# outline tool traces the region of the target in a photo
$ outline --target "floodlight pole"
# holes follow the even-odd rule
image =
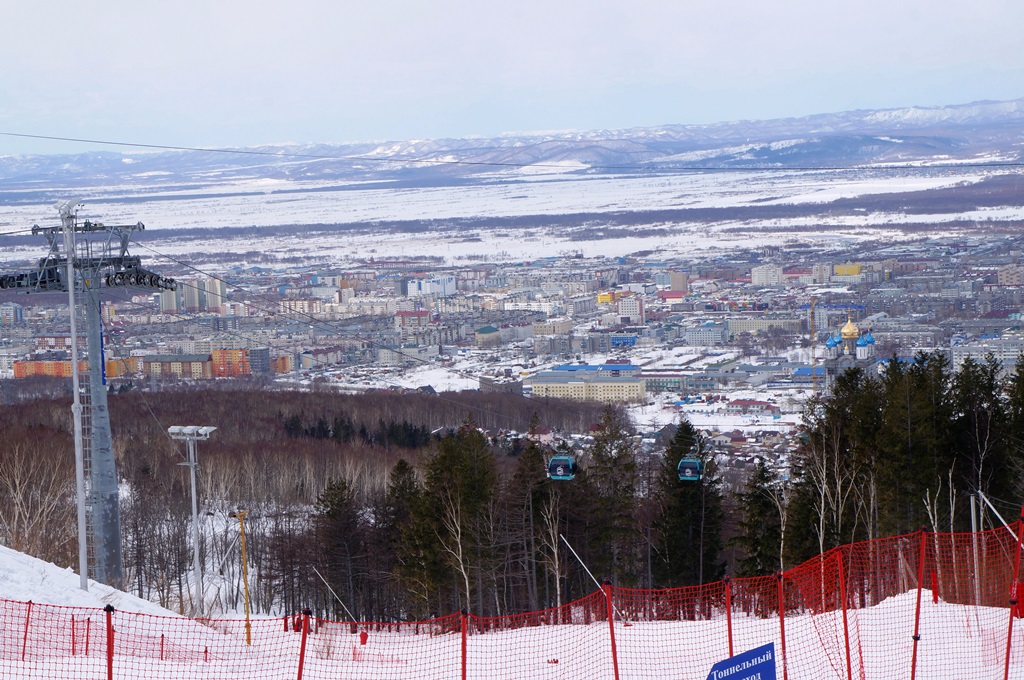
[[[178,465],[189,467],[190,471],[193,537],[194,601],[194,613],[202,614],[203,595],[202,574],[200,562],[198,509],[196,479],[196,472],[198,465],[196,449],[196,442],[200,440],[208,440],[210,434],[218,428],[209,426],[172,426],[167,429],[170,438],[176,440],[185,440],[187,449],[187,461]]]

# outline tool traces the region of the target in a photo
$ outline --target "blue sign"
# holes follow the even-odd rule
[[[776,680],[776,672],[774,646],[773,642],[719,662],[714,665],[708,675],[706,680]]]

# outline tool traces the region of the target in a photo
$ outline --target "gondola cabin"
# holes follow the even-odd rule
[[[690,459],[681,459],[677,467],[678,478],[683,481],[699,481],[702,476],[702,466],[700,460]]]
[[[554,480],[569,480],[573,479],[576,473],[576,463],[573,457],[567,456],[555,456],[550,459],[548,463],[548,477]]]

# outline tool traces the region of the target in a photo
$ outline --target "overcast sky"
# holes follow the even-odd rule
[[[0,28],[0,132],[106,139],[153,144],[227,147],[286,142],[338,142],[494,135],[514,131],[614,128],[797,116],[854,109],[929,106],[1024,97],[1024,3],[1019,0],[862,0],[853,3],[816,0],[548,0],[499,3],[492,0],[177,0],[166,2],[131,0],[25,0],[6,3]],[[104,148],[0,137],[0,155]]]

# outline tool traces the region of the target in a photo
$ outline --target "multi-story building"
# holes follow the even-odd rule
[[[783,267],[771,264],[757,266],[752,268],[751,273],[751,283],[755,286],[780,286],[783,282]]]
[[[209,354],[183,354],[179,355],[149,355],[141,357],[132,357],[141,361],[143,375],[162,378],[185,379],[207,379],[212,377],[212,362]]]
[[[643,402],[646,397],[646,388],[645,379],[638,377],[604,375],[593,372],[579,371],[570,372],[553,370],[541,372],[528,379],[531,386],[531,394],[535,397],[551,397],[604,402]]]
[[[643,301],[639,296],[630,296],[619,299],[618,304],[618,313],[621,322],[629,324],[643,324],[646,320]]]
[[[682,271],[671,271],[669,274],[669,289],[673,291],[679,291],[685,293],[689,291],[688,281],[689,277],[688,272]]]
[[[212,351],[213,377],[241,377],[253,374],[249,356],[249,349],[218,349]],[[269,369],[269,350],[266,364]]]
[[[300,298],[298,299],[287,299],[279,301],[279,308],[282,314],[318,315],[323,314],[324,310],[324,301],[317,298]]]
[[[803,324],[802,319],[787,317],[771,317],[758,314],[750,316],[738,317],[731,317],[726,320],[728,335],[735,337],[745,332],[753,334],[777,328],[789,332],[796,333],[801,331]]]
[[[1020,267],[1016,265],[1007,265],[997,269],[997,283],[1001,286],[1020,286],[1024,285],[1024,273]]]
[[[55,377],[68,378],[72,377],[73,364],[70,360],[62,361],[36,361],[14,361],[13,366],[13,378],[48,377]],[[138,371],[137,359],[133,357],[123,359],[108,359],[105,363],[106,377],[121,377]],[[79,371],[84,372],[88,370],[88,361],[79,361]]]
[[[684,333],[685,340],[688,345],[701,346],[715,346],[725,344],[726,340],[727,329],[726,324],[709,321],[698,326],[686,329]]]
[[[455,275],[450,275],[431,278],[415,279],[403,280],[401,287],[403,294],[409,297],[430,296],[445,297],[453,295],[457,292],[457,283]]]
[[[396,312],[394,317],[395,327],[400,333],[413,332],[418,329],[424,328],[431,323],[431,315],[429,311],[425,310],[416,310],[414,311],[400,311]]]
[[[23,309],[22,305],[14,303],[5,303],[0,305],[0,324],[7,325],[11,325],[23,322],[24,318]]]
[[[205,300],[205,286],[202,280],[196,279],[187,279],[178,281],[178,288],[182,293],[182,300],[183,310],[187,313],[196,313],[202,311]]]
[[[1011,374],[1014,370],[1018,359],[1024,351],[1024,333],[1007,333],[997,337],[979,339],[969,342],[954,344],[951,349],[951,361],[954,371],[959,371],[965,360],[969,358],[976,362],[982,362],[988,354],[992,354],[996,360],[1002,364],[1004,374]]]
[[[203,281],[203,286],[205,297],[203,311],[206,311],[217,314],[224,314],[226,302],[226,284],[222,279],[210,277]]]
[[[567,319],[553,319],[543,322],[533,322],[533,336],[550,335],[565,335],[571,332],[573,327],[571,320]]]
[[[164,290],[159,292],[160,310],[162,314],[176,314],[180,312],[183,305],[182,296],[184,285],[183,283],[175,290]]]

